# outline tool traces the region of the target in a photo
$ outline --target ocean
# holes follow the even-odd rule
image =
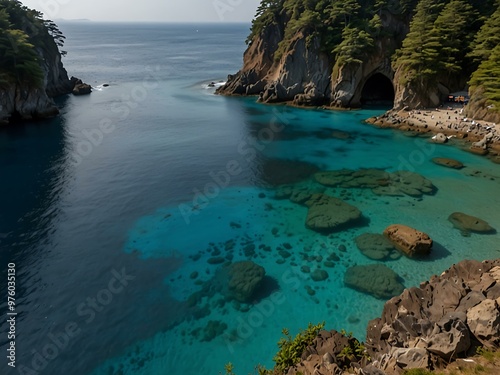
[[[214,89],[240,68],[249,24],[116,24],[69,22],[59,24],[66,39],[64,64],[69,73],[95,86],[91,96],[59,98],[60,116],[52,120],[0,129],[0,228],[1,286],[6,284],[8,263],[16,265],[16,368],[8,367],[2,355],[2,374],[148,375],[152,374],[217,375],[231,362],[237,374],[253,373],[258,363],[270,367],[283,327],[293,335],[311,323],[325,322],[326,329],[345,330],[364,340],[367,322],[380,314],[385,301],[344,286],[346,271],[354,265],[384,264],[398,274],[405,287],[416,286],[462,259],[492,259],[499,256],[499,234],[463,234],[447,220],[452,212],[459,211],[482,218],[500,230],[500,165],[451,145],[433,145],[427,139],[363,124],[365,118],[383,113],[387,108],[369,108],[339,112],[257,104],[255,99],[214,96]],[[420,197],[377,195],[370,189],[322,187],[311,177],[314,171],[365,168],[412,171],[428,178],[436,188],[435,194]],[[326,235],[306,228],[307,207],[276,196],[285,184],[324,192],[356,206],[366,220]],[[353,239],[364,233],[381,233],[390,224],[406,224],[428,233],[435,242],[433,252],[426,258],[369,259],[359,251]],[[251,260],[264,268],[267,276],[257,296],[248,304],[225,298],[223,262]],[[435,157],[455,158],[466,165],[462,170],[447,169],[430,161]],[[0,342],[2,353],[8,349],[7,320],[2,319]],[[315,282],[310,275],[318,268],[327,271],[328,279]],[[5,294],[0,302],[4,312],[7,305]]]

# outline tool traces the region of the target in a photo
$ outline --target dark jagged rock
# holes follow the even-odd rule
[[[500,345],[500,260],[482,262],[467,260],[456,264],[439,276],[432,277],[430,281],[422,283],[420,287],[407,289],[400,295],[391,299],[386,303],[381,317],[371,321],[368,326],[366,344],[371,357],[379,367],[389,374],[398,373],[403,369],[439,367],[471,351],[476,344],[497,349]]]
[[[403,225],[398,224],[387,227],[384,231],[384,235],[393,243],[395,247],[406,255],[410,257],[417,255],[425,255],[429,254],[432,248],[433,242],[431,238],[427,234],[410,227]]]
[[[73,95],[79,96],[82,95],[87,95],[91,93],[92,91],[92,86],[83,82],[79,79],[77,79],[75,83],[74,87],[72,91]]]
[[[345,285],[349,287],[365,293],[370,294],[379,299],[387,299],[399,294],[403,291],[404,286],[400,281],[399,275],[385,265],[379,264],[373,264],[375,265],[355,266],[347,269],[345,274],[344,281]]]
[[[381,317],[369,322],[364,346],[353,337],[344,335],[336,331],[320,331],[312,343],[302,352],[299,363],[288,368],[286,375],[316,375],[321,374],[350,375],[354,374],[367,375],[399,375],[410,369],[440,369],[461,357],[474,354],[478,345],[497,350],[500,346],[500,259],[482,262],[466,260],[454,265],[439,276],[434,276],[427,282],[422,283],[419,287],[406,288],[402,293],[386,302]],[[370,284],[376,284],[381,280],[371,277]],[[362,274],[370,274],[365,267]]]
[[[359,368],[364,367],[367,363],[367,357],[361,352],[356,353],[354,348],[359,348],[359,342],[355,338],[346,336],[334,330],[328,331],[322,330],[314,340],[311,345],[306,348],[302,354],[300,362],[296,365],[289,368],[286,374],[290,375],[335,374],[342,374],[342,368]],[[370,374],[377,375],[376,371]]]
[[[448,218],[455,228],[459,229],[464,235],[468,235],[470,232],[479,233],[496,233],[495,229],[490,226],[487,222],[479,218],[459,212],[456,212],[451,214]]]

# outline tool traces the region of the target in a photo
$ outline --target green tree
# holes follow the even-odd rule
[[[443,9],[438,16],[430,33],[427,46],[432,56],[436,56],[435,67],[436,72],[440,74],[455,74],[461,72],[465,64],[464,58],[469,50],[471,42],[473,38],[474,20],[478,20],[478,14],[467,1],[459,0],[451,0]]]
[[[336,54],[338,64],[342,65],[344,64],[357,63],[361,64],[363,55],[367,54],[369,52],[370,48],[374,46],[374,41],[369,33],[356,27],[348,27],[350,26],[344,28],[342,35],[342,42],[333,50]]]
[[[500,44],[500,0],[497,3],[495,12],[487,19],[477,34],[473,42],[472,41],[471,51],[469,55],[477,64],[488,59],[493,49]]]
[[[493,110],[500,112],[500,44],[493,48],[488,58],[481,63],[478,69],[473,73],[469,83],[471,96],[477,95],[486,99],[486,104],[493,106]]]
[[[403,42],[402,48],[395,52],[394,69],[403,69],[406,74],[406,79],[411,82],[418,80],[422,83],[431,79],[437,74],[436,65],[439,58],[439,54],[436,49],[436,41],[431,39],[434,23],[442,8],[442,1],[438,0],[421,0],[416,7],[416,12],[410,24],[410,30]]]

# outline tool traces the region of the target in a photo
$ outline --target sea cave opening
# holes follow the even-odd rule
[[[368,105],[379,105],[388,106],[392,107],[394,102],[395,94],[394,88],[392,83],[390,79],[384,75],[380,73],[376,73],[367,80],[364,85],[362,90],[361,97],[361,103],[363,106]]]

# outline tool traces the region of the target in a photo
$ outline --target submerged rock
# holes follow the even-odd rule
[[[319,269],[315,269],[311,274],[311,279],[316,282],[323,281],[327,279],[328,279],[329,275],[325,270]]]
[[[355,238],[355,242],[359,250],[367,257],[374,260],[382,260],[389,257],[393,258],[397,256],[393,253],[397,253],[397,252],[394,246],[389,239],[384,236],[380,234],[369,233],[365,233]]]
[[[231,264],[227,267],[228,281],[228,295],[238,301],[248,303],[252,302],[252,298],[263,280],[265,275],[265,271],[263,267],[251,261],[244,261]]]
[[[409,257],[416,255],[425,255],[430,253],[433,243],[432,239],[425,233],[404,225],[397,224],[389,226],[385,229],[384,234],[394,245],[399,250]]]
[[[349,287],[368,294],[380,299],[387,299],[399,294],[404,290],[404,286],[400,281],[401,279],[398,274],[383,264],[375,264],[373,265],[355,266],[347,269],[345,274],[344,281],[345,285]]]
[[[453,159],[449,158],[445,158],[437,157],[432,159],[432,162],[439,165],[450,168],[459,169],[463,168],[464,166],[460,161]]]
[[[340,199],[334,198],[324,194],[314,194],[305,204],[309,209],[306,221],[306,227],[319,232],[331,232],[339,229],[349,224],[352,224],[361,219],[362,215],[360,210],[353,206],[348,204]]]
[[[227,328],[227,324],[221,321],[218,321],[210,320],[204,328],[203,331],[203,335],[201,339],[201,341],[209,342],[216,338],[218,336],[222,335]]]
[[[320,184],[331,187],[350,188],[370,188],[375,194],[380,195],[398,196],[408,195],[414,197],[420,197],[424,194],[433,194],[435,188],[431,181],[416,173],[405,171],[399,171],[392,173],[377,169],[366,169],[354,170],[342,169],[344,170],[329,171],[316,173],[314,177]]]
[[[269,159],[264,162],[261,168],[261,179],[267,184],[274,186],[296,183],[303,180],[307,179],[315,173],[319,171],[319,168],[313,164],[302,161],[279,159]]]
[[[447,219],[452,223],[454,227],[460,230],[462,234],[467,235],[471,232],[478,233],[496,233],[495,229],[490,226],[487,222],[479,218],[460,212],[453,212]]]

